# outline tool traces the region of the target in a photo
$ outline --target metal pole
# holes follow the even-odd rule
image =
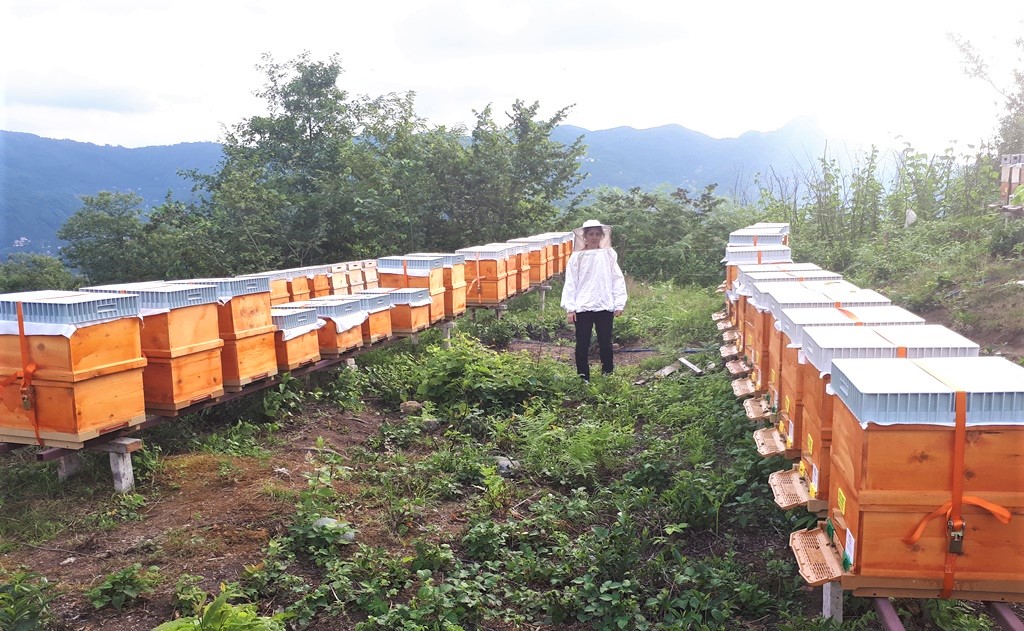
[[[1024,624],[1016,615],[1007,603],[1001,602],[988,601],[985,604],[989,613],[1005,631],[1024,631]]]
[[[891,602],[888,598],[873,598],[873,604],[882,626],[885,631],[905,631],[905,628],[899,618]]]

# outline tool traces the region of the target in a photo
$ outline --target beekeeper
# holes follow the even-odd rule
[[[592,332],[596,329],[603,374],[610,374],[613,370],[612,336],[613,318],[622,314],[627,298],[624,276],[617,262],[617,254],[610,244],[611,228],[595,220],[588,220],[579,228],[575,229],[574,249],[567,263],[561,305],[567,311],[567,322],[575,324],[576,341],[575,358],[578,375],[589,382],[590,372],[588,358]]]

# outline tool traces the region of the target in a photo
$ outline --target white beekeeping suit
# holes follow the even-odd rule
[[[574,248],[566,267],[564,288],[562,293],[561,306],[568,312],[593,311],[622,311],[627,301],[627,295],[624,276],[617,262],[617,254],[610,244],[611,227],[591,219],[575,230]],[[585,249],[583,233],[587,227],[601,227],[604,233],[598,249]]]

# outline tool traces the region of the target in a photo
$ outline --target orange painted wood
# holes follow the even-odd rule
[[[788,337],[784,335],[781,343],[782,349],[782,354],[780,375],[779,396],[780,400],[787,395],[798,404],[802,405],[803,391],[799,360],[799,349],[787,348],[791,341]]]
[[[271,294],[267,292],[258,293],[236,296],[223,305],[217,304],[219,329],[221,339],[229,340],[250,335],[252,331],[257,331],[273,325],[270,314],[271,300]]]
[[[292,302],[297,302],[307,300],[310,296],[312,288],[310,280],[305,276],[298,276],[287,281],[289,296]]]
[[[331,291],[332,295],[349,295],[349,286],[348,275],[346,271],[336,271],[331,274]]]
[[[478,260],[470,258],[467,256],[465,267],[465,277],[468,282],[478,278],[496,280],[505,277],[507,273],[506,264],[506,259],[482,259]]]
[[[432,293],[444,289],[444,268],[435,268],[431,269],[428,276],[407,276],[407,287],[418,288],[426,288]]]
[[[819,373],[811,364],[804,364],[809,368],[804,371],[804,403],[801,433],[801,470],[813,492],[812,497],[821,500],[828,500],[828,485],[831,466],[830,452],[835,396],[825,393],[825,387],[830,380],[830,375],[819,379]],[[814,467],[817,467],[818,479],[815,485],[813,479]]]
[[[527,268],[520,271],[517,275],[517,290],[520,294],[530,288],[530,268],[528,265]]]
[[[380,273],[378,276],[379,286],[385,288],[408,288],[408,277],[403,273]]]
[[[151,358],[143,373],[143,381],[146,409],[160,412],[175,411],[201,401],[220,396],[224,393],[223,382],[223,371],[221,359],[222,348],[215,348],[172,358]]]
[[[446,302],[447,291],[444,288],[430,292],[431,303],[429,306],[429,312],[428,316],[430,325],[442,321],[446,316],[445,306]]]
[[[773,317],[769,316],[767,331],[768,339],[766,358],[766,368],[767,376],[766,385],[768,392],[772,394],[772,401],[778,405],[781,386],[781,378],[783,346],[783,333],[775,328],[775,321]]]
[[[370,313],[368,319],[361,324],[361,332],[364,344],[371,344],[389,337],[393,335],[390,309],[386,309],[376,312]]]
[[[291,302],[291,298],[287,294],[283,296],[276,296],[276,297],[272,295],[271,301],[271,305],[274,306],[284,304]]]
[[[392,333],[411,334],[427,329],[431,323],[431,313],[433,304],[415,307],[408,304],[401,304],[392,306],[391,313]],[[443,319],[443,293],[442,291],[440,308]]]
[[[444,312],[446,318],[452,318],[465,312],[466,308],[466,293],[467,287],[465,283],[464,284],[446,290],[444,296]]]
[[[238,388],[263,378],[272,376],[278,373],[275,345],[275,328],[272,324],[269,329],[240,339],[226,340],[221,354],[223,373],[223,382],[225,387]]]
[[[339,333],[335,322],[327,317],[327,325],[317,330],[320,357],[329,357],[336,356],[353,349],[363,346],[362,326],[351,327]]]
[[[79,328],[68,338],[61,336],[28,335],[28,361],[37,365],[35,379],[73,382],[144,366],[146,362],[142,352],[140,338],[141,320],[133,316],[104,323]],[[22,369],[20,338],[16,335],[2,335],[0,339],[0,380]]]
[[[466,265],[464,264],[456,263],[444,268],[443,276],[444,282],[444,287],[449,288],[455,287],[466,284]]]
[[[548,265],[546,255],[543,250],[532,250],[528,252],[528,260],[530,268],[530,285],[536,285],[541,284],[550,276],[547,269]]]
[[[507,298],[507,279],[504,277],[499,280],[477,279],[468,283],[466,301],[468,306],[481,305],[495,305],[503,301]]]
[[[726,265],[726,276],[725,285],[726,289],[731,289],[733,286],[738,276],[738,265]]]
[[[881,426],[871,423],[865,429],[840,399],[834,406],[832,441],[832,461],[858,489],[924,491],[949,488],[949,473],[952,469],[954,427],[919,424]],[[964,454],[964,494],[979,495],[989,492],[1024,492],[1024,427],[1011,425],[969,427]]]
[[[945,519],[935,519],[926,526],[921,538],[910,546],[902,541],[927,514],[949,499],[949,472],[934,481],[933,487],[947,485],[947,489],[928,492],[905,490],[896,479],[892,490],[863,491],[846,477],[839,466],[831,473],[828,514],[836,532],[833,540],[841,551],[846,545],[848,531],[854,542],[851,572],[861,584],[870,583],[872,579],[942,580],[948,542]],[[1010,510],[1012,516],[1009,524],[1003,524],[985,510],[968,505],[962,507],[965,520],[964,554],[957,558],[953,599],[962,591],[980,589],[973,581],[1013,581],[1019,598],[1024,592],[1024,487],[1014,492],[987,492],[977,488],[971,493],[993,501]]]
[[[310,278],[311,286],[310,293],[312,297],[317,297],[329,295],[331,294],[332,284],[332,280],[330,275],[326,273],[322,274],[315,274],[311,280]]]
[[[34,400],[41,437],[77,442],[90,439],[110,431],[141,422],[145,417],[145,405],[143,399],[143,368],[135,368],[71,383],[62,381],[33,380]],[[3,388],[0,400],[0,435],[5,436],[4,440],[26,444],[36,444],[32,412],[23,408],[20,392],[20,381]]]
[[[288,281],[285,279],[270,279],[269,283],[270,287],[271,299],[273,304],[279,304],[290,301],[290,297],[288,287]]]
[[[803,416],[804,406],[800,392],[785,373],[781,381],[779,404],[779,432],[786,437],[786,444],[788,449],[797,449],[802,445],[801,438],[803,431]]]
[[[283,332],[278,330],[275,334],[275,350],[277,367],[280,372],[286,372],[321,360],[318,339],[318,333],[315,329],[304,334],[286,341],[283,338]]]
[[[218,304],[196,305],[173,309],[168,312],[144,317],[141,333],[141,345],[144,355],[151,361],[155,358],[171,358],[190,354],[198,351],[221,347],[218,311]]]
[[[513,273],[509,273],[506,279],[506,296],[509,297],[516,295],[518,288],[518,275],[519,277],[518,271]]]

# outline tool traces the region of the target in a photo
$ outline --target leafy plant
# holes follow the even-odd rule
[[[144,594],[151,593],[161,579],[158,568],[153,566],[144,571],[141,564],[135,563],[121,570],[108,575],[100,585],[86,592],[86,596],[97,610],[109,606],[119,611],[125,606],[132,603]]]
[[[156,627],[155,631],[285,631],[285,626],[283,621],[291,617],[287,614],[279,614],[269,617],[259,616],[254,605],[231,605],[228,600],[236,595],[232,592],[223,590],[221,594],[212,602],[204,608],[200,615],[183,617],[177,620],[166,622]]]
[[[7,631],[33,631],[46,628],[51,620],[49,605],[56,596],[53,586],[44,576],[31,572],[20,571],[9,574],[0,573],[0,629]]]

